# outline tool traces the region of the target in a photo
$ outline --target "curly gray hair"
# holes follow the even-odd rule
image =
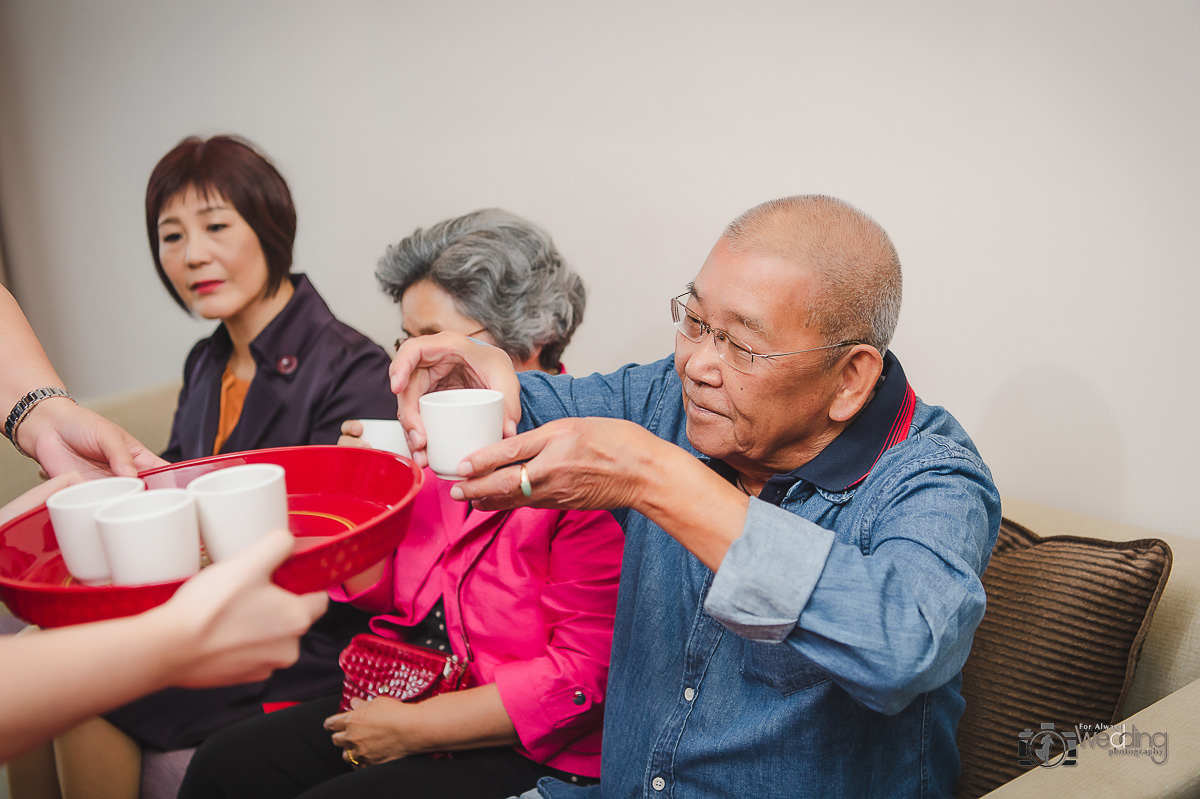
[[[397,303],[410,287],[423,280],[430,280],[452,298],[459,312],[483,325],[499,346],[515,360],[528,360],[540,345],[539,364],[548,371],[558,369],[562,353],[582,319],[587,297],[581,278],[567,266],[546,231],[519,216],[500,209],[484,209],[416,231],[398,243],[388,247],[375,272],[383,290]]]

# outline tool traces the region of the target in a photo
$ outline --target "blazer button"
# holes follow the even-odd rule
[[[573,697],[573,702],[577,705],[581,705],[585,703],[586,699],[584,693],[580,690],[575,690]]]
[[[298,359],[294,356],[290,355],[286,355],[279,358],[276,363],[276,370],[282,375],[289,375],[295,372],[298,366]]]

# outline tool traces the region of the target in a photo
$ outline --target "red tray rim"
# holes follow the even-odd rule
[[[407,465],[414,475],[414,480],[408,491],[387,509],[318,545],[301,553],[293,553],[276,568],[283,568],[291,559],[300,555],[306,556],[337,544],[345,537],[349,537],[366,525],[379,523],[390,515],[400,513],[422,488],[425,479],[423,471],[410,459],[387,451],[368,448],[355,448],[332,445],[304,445],[300,446],[269,448],[221,454],[169,464],[140,472],[136,475],[141,478],[178,469],[216,461],[240,459],[248,455],[275,454],[298,451],[331,450],[342,452],[352,449],[395,460]],[[67,590],[78,596],[177,586],[182,585],[187,579],[127,586],[106,585],[102,586],[88,586],[80,583],[67,586],[14,579],[0,575],[0,588],[10,588],[29,593],[58,595]],[[0,525],[0,537],[9,528],[46,509],[44,503]]]

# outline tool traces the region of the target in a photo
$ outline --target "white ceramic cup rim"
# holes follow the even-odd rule
[[[377,419],[361,419],[357,420],[363,428],[363,434],[361,437],[365,439],[370,435],[372,431],[377,435],[382,434],[393,434],[398,430],[402,437],[405,432],[402,423],[397,419],[390,419],[381,418]]]
[[[376,449],[411,458],[411,450],[408,444],[407,436],[400,421],[396,419],[358,419],[362,427],[362,434],[359,440],[368,446]]]
[[[466,407],[490,404],[498,399],[503,401],[503,394],[499,391],[491,389],[472,389],[452,389],[434,392],[423,395],[419,398],[419,404],[423,407],[427,405],[440,408]]]
[[[97,509],[95,516],[97,523],[105,524],[138,522],[156,518],[176,511],[195,501],[187,489],[165,488],[141,492],[117,498]]]
[[[54,510],[82,509],[103,504],[123,497],[132,492],[142,493],[146,484],[138,477],[110,477],[88,481],[59,490],[50,496],[46,501],[47,509]]]
[[[260,463],[258,464],[244,464],[223,468],[197,477],[188,484],[186,489],[202,496],[228,496],[256,491],[278,479],[285,478],[285,469],[277,464]]]

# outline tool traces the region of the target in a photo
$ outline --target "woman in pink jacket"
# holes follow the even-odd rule
[[[449,498],[450,484],[426,472],[426,486],[416,499],[410,529],[392,556],[330,594],[378,613],[371,626],[376,633],[469,658],[473,688],[409,704],[381,697],[338,714],[339,696],[313,701],[234,726],[208,740],[192,760],[179,797],[196,797],[508,797],[524,792],[543,776],[590,783],[599,778],[601,727],[623,536],[609,513],[524,509],[484,512]],[[519,368],[561,372],[560,356],[582,316],[585,298],[581,279],[566,267],[546,233],[519,217],[493,208],[443,222],[389,247],[376,272],[386,292],[399,302],[407,337],[453,329],[504,349]],[[348,420],[341,444],[359,444],[361,425]]]

